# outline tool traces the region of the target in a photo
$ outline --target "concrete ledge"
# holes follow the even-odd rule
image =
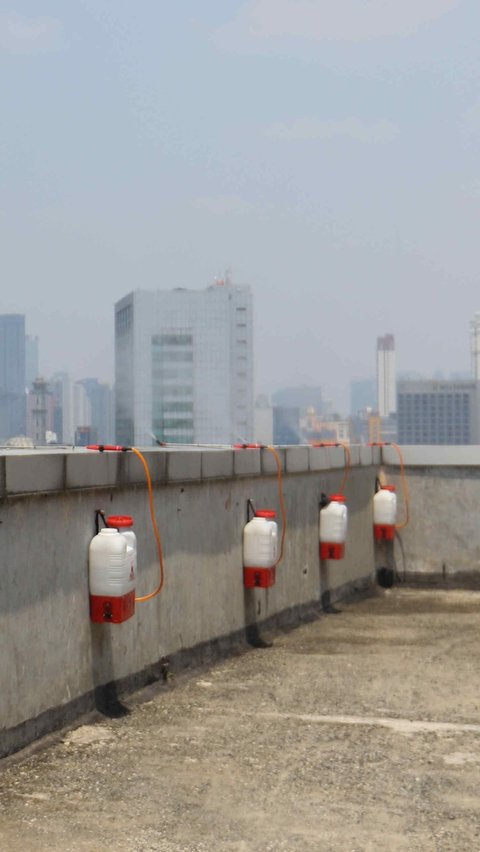
[[[180,450],[166,452],[167,468],[167,481],[185,481],[200,480],[202,473],[202,453],[197,450],[188,451]]]
[[[327,449],[329,460],[329,466],[332,468],[341,468],[345,467],[347,458],[346,453],[343,447],[329,447]]]
[[[286,449],[286,469],[287,473],[294,473],[305,472],[309,470],[309,446],[298,446],[296,447],[290,447]]]
[[[15,494],[56,491],[65,488],[65,455],[41,454],[32,453],[27,455],[10,455],[5,457],[5,494]]]
[[[349,446],[350,458],[350,462],[352,467],[359,466],[360,464],[360,460],[362,447],[355,445],[350,447]]]
[[[370,466],[374,464],[379,464],[380,456],[380,451],[378,448],[374,448],[366,446],[363,446],[359,448],[359,464],[362,466]],[[374,460],[374,449],[376,450],[377,458],[376,463]]]
[[[115,486],[117,482],[119,454],[115,453],[72,453],[65,456],[66,470],[65,482],[66,488],[88,488]]]
[[[452,446],[407,445],[400,448],[406,466],[440,466],[475,467],[480,465],[480,445]],[[398,453],[394,447],[385,445],[382,449],[382,459],[384,464],[398,467],[400,463]]]
[[[242,476],[249,475],[257,475],[261,473],[261,450],[255,449],[240,449],[238,450],[234,450],[234,474]]]
[[[230,450],[214,450],[210,451],[203,451],[201,454],[201,475],[203,479],[212,478],[229,478],[233,476],[234,459],[233,458],[234,451]]]
[[[119,463],[119,473],[118,484],[123,486],[131,484],[146,484],[146,474],[141,460],[133,453],[122,453],[118,455]],[[153,483],[164,483],[166,479],[167,462],[166,459],[167,454],[164,450],[146,449],[142,451],[149,468],[151,477]]]
[[[134,484],[144,485],[146,481],[145,471],[139,458],[132,453],[90,453],[81,448],[69,450],[40,450],[18,453],[10,452],[0,455],[0,496],[69,490],[124,487]],[[188,481],[264,474],[274,475],[278,472],[273,454],[265,449],[219,450],[145,448],[142,452],[147,460],[153,483]],[[345,467],[345,453],[343,447],[314,447],[302,446],[276,448],[282,463],[282,472],[290,474],[341,469]],[[421,452],[421,464],[426,465],[429,459],[440,464],[442,455],[453,450],[449,464],[472,466],[476,454],[480,463],[480,447],[438,448],[422,447],[406,449],[406,459],[420,464],[418,452]],[[352,467],[379,464],[381,448],[352,447]],[[394,448],[387,447],[383,450],[386,464],[399,464]]]
[[[328,448],[324,447],[309,447],[309,467],[310,471],[315,471],[328,470],[330,467],[330,462]]]
[[[271,451],[262,448],[261,453],[261,471],[265,474],[277,474],[277,466],[275,458]],[[275,448],[280,459],[282,468],[282,472],[285,472],[285,457],[286,453],[285,449]]]

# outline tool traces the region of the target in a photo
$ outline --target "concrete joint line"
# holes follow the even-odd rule
[[[420,720],[413,720],[401,718],[377,717],[366,717],[342,715],[335,716],[331,715],[262,712],[258,713],[242,713],[241,715],[274,720],[285,719],[297,720],[303,722],[318,724],[385,727],[402,734],[423,733],[464,732],[480,733],[480,725],[464,723],[439,722]]]

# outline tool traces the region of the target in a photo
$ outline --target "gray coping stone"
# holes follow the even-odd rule
[[[201,472],[202,478],[231,478],[233,475],[234,461],[234,450],[208,450],[201,453]]]
[[[349,448],[350,453],[351,465],[352,467],[360,465],[361,447],[358,445],[351,445]]]
[[[168,450],[166,454],[167,464],[167,481],[183,481],[200,480],[202,473],[202,453],[198,450],[178,450],[172,451]]]
[[[480,445],[451,446],[431,445],[409,445],[400,447],[406,467],[407,466],[458,466],[475,467],[480,465]],[[385,445],[382,449],[382,459],[384,464],[398,467],[400,463],[398,453],[394,447]]]
[[[146,483],[146,474],[142,462],[133,452],[119,453],[119,475],[118,484],[122,485],[129,484]],[[151,478],[153,483],[164,483],[166,480],[167,460],[167,452],[159,448],[141,449],[141,451],[149,468]]]
[[[287,473],[292,473],[305,472],[309,470],[309,446],[295,446],[286,448],[286,467]]]
[[[359,449],[359,464],[363,466],[371,466],[374,462],[374,451],[376,451],[378,456],[376,464],[379,464],[380,452],[378,448],[374,448],[367,446],[360,446]]]
[[[238,449],[234,451],[234,475],[256,475],[261,473],[261,449]]]
[[[118,465],[118,453],[73,452],[66,455],[66,466],[65,483],[67,488],[88,488],[112,486],[117,485]]]
[[[261,470],[263,474],[277,474],[277,466],[275,458],[272,452],[265,448],[261,450]],[[282,472],[285,472],[286,457],[286,450],[283,448],[274,447],[281,461]]]
[[[17,494],[64,490],[64,476],[65,454],[41,454],[34,452],[27,455],[6,455],[5,460],[5,490],[7,494]]]
[[[308,448],[309,452],[309,469],[313,471],[329,470],[330,466],[330,461],[327,447],[311,447]]]
[[[326,448],[328,453],[329,460],[329,464],[331,468],[340,468],[345,467],[347,458],[345,451],[343,447],[339,446],[340,447],[330,447]]]

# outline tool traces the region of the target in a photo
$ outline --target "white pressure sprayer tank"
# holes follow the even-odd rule
[[[344,496],[340,494],[330,495],[328,504],[320,509],[319,528],[320,554],[320,560],[333,559],[342,559],[344,556],[347,531],[347,526],[348,514]]]
[[[397,498],[394,485],[384,485],[375,493],[373,501],[373,512],[374,534],[375,540],[394,540],[395,536],[395,529],[397,514]]]
[[[278,546],[278,528],[275,520],[275,510],[262,509],[255,512],[255,517],[245,525],[243,533],[243,550],[244,584],[247,588],[261,587],[266,588],[274,585],[275,581]]]
[[[135,579],[132,574],[133,549],[128,543],[126,537],[116,529],[110,528],[102,529],[91,541],[89,549],[89,580],[90,602],[90,617],[93,622],[121,623],[133,616],[135,608]]]
[[[131,580],[135,581],[137,573],[137,541],[136,536],[133,530],[134,522],[133,517],[126,515],[113,515],[107,517],[106,521],[109,528],[115,528],[125,537],[127,544],[131,547],[133,551],[131,563],[130,578]]]

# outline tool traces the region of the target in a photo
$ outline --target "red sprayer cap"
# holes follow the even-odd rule
[[[260,509],[255,511],[255,517],[263,518],[268,519],[274,519],[276,516],[276,512],[273,510],[264,509]]]
[[[329,498],[331,502],[338,502],[345,503],[345,496],[341,494],[334,494],[329,496],[331,497]]]
[[[134,523],[132,516],[119,515],[117,516],[111,516],[107,517],[107,523],[109,527],[114,528],[124,528],[133,527]]]
[[[381,490],[385,490],[390,492],[394,492],[396,491],[396,487],[393,485],[382,485],[381,488]]]

